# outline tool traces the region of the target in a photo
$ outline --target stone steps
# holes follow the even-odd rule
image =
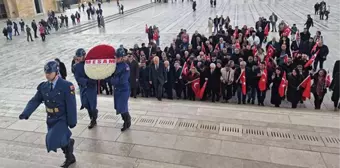
[[[143,5],[135,8],[124,11],[124,15],[120,14],[109,15],[109,16],[104,17],[105,23],[108,23],[122,18],[128,16],[142,11],[153,7],[157,4],[151,3],[149,4]],[[91,21],[87,23],[77,26],[72,27],[59,32],[58,33],[66,34],[67,33],[80,33],[82,32],[98,26],[97,21],[96,19],[95,21]]]
[[[0,167],[2,166],[8,168],[27,167],[23,165],[26,165],[33,168],[34,166],[52,168],[57,167],[64,161],[64,157],[62,151],[58,149],[58,153],[51,152],[47,154],[46,149],[34,147],[28,147],[31,145],[24,146],[14,143],[0,142],[0,148],[2,152],[0,154]],[[96,167],[105,168],[113,167],[118,168],[130,168],[137,167],[136,159],[105,154],[87,152],[83,151],[75,150],[75,155],[79,163],[77,163],[75,167],[83,168],[86,167],[92,168]],[[18,166],[18,164],[22,165],[24,166]]]

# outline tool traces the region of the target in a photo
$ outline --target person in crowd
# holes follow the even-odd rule
[[[45,27],[40,23],[39,28],[40,35],[42,39],[43,43],[45,41],[46,37],[45,31]]]
[[[164,83],[166,83],[167,79],[167,74],[165,70],[164,64],[161,62],[160,61],[158,56],[155,56],[153,59],[153,64],[150,65],[149,78],[149,82],[153,87],[155,91],[155,95],[158,100],[160,101],[162,100],[163,88]]]
[[[318,2],[314,5],[315,16],[316,15],[317,15],[319,11],[320,6]]]
[[[283,75],[283,71],[279,66],[275,71],[272,76],[272,80],[271,97],[271,104],[275,105],[275,107],[280,107],[282,99],[282,98],[279,93],[279,89],[281,84],[281,82]]]
[[[318,53],[316,56],[313,67],[313,69],[315,72],[319,63],[320,70],[321,69],[323,69],[323,65],[324,61],[326,61],[328,53],[329,53],[329,50],[327,46],[323,44],[323,41],[319,41],[315,52],[319,52]]]
[[[245,61],[241,61],[240,63],[240,67],[235,70],[234,77],[234,81],[236,84],[235,88],[236,86],[237,94],[238,104],[241,104],[241,99],[243,104],[246,104],[246,100],[247,92],[247,90],[245,94],[242,90],[242,85],[244,85],[243,81],[244,83],[244,80],[246,85],[247,85],[247,78],[249,75],[249,71],[246,66],[247,65]],[[242,80],[241,78],[243,78],[242,73],[244,73],[245,79]],[[247,89],[247,86],[245,86],[246,87]]]
[[[139,84],[139,75],[140,75],[139,71],[140,69],[138,63],[130,51],[127,52],[128,56],[128,63],[130,70],[130,76],[129,80],[131,92],[130,96],[136,98],[137,96],[137,91]]]
[[[173,99],[173,95],[174,79],[174,67],[171,66],[169,61],[164,61],[164,64],[165,70],[167,74],[167,79],[164,85],[165,91],[168,99],[172,100]]]
[[[20,27],[21,31],[21,32],[25,32],[25,23],[22,18],[19,22]]]
[[[149,77],[149,66],[146,65],[146,61],[144,60],[142,62],[141,60],[140,66],[139,77],[139,81],[141,92],[141,96],[143,97],[147,97],[145,98],[149,97],[150,90]]]
[[[34,19],[33,21],[32,19],[31,26],[34,32],[34,38],[38,38],[37,33],[38,28],[36,23]]]
[[[313,82],[311,89],[312,92],[314,97],[314,105],[316,110],[320,110],[321,109],[321,105],[323,101],[325,95],[327,91],[326,79],[327,73],[324,69],[320,69],[319,71],[312,76]]]
[[[329,88],[332,92],[331,100],[333,101],[334,105],[334,111],[338,111],[340,108],[339,100],[340,98],[340,60],[337,60],[334,65],[333,70],[332,77],[333,79],[329,87]]]
[[[58,63],[59,73],[62,79],[66,80],[67,74],[67,72],[65,64],[62,62],[61,62],[59,58],[55,58],[55,61]]]
[[[5,36],[8,41],[9,39],[8,34],[7,27],[4,27],[3,32],[4,37]]]
[[[221,68],[221,86],[222,96],[226,103],[230,102],[229,101],[232,97],[233,93],[232,92],[234,80],[234,74],[235,70],[231,68],[231,65],[229,64],[228,63],[225,67]]]
[[[275,32],[277,32],[276,25],[276,21],[277,23],[278,19],[277,15],[273,12],[271,16],[270,15],[269,20],[272,26],[272,28],[271,32],[274,32],[275,29]]]
[[[313,19],[312,19],[310,15],[307,15],[307,20],[305,24],[306,27],[309,32],[310,27],[314,27]]]
[[[33,41],[31,32],[31,28],[27,25],[26,26],[26,31],[27,39],[28,43],[30,38],[31,41]]]
[[[294,108],[292,109],[297,108],[297,105],[301,99],[302,93],[300,87],[301,82],[303,81],[303,77],[300,74],[299,70],[296,67],[289,76],[288,74],[287,80],[288,80],[287,98],[288,101],[291,102],[292,106],[290,107]]]
[[[18,30],[18,26],[16,22],[13,22],[14,36],[18,36],[17,35],[19,36],[20,34]]]
[[[188,99],[194,101],[196,97],[194,92],[192,88],[192,84],[190,84],[196,80],[199,80],[200,78],[200,74],[195,67],[192,67],[189,72],[187,76],[187,80],[188,82],[186,84],[187,89],[188,93]]]

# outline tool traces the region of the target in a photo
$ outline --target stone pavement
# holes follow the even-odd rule
[[[76,141],[75,155],[79,161],[72,167],[85,168],[90,167],[113,168],[295,168],[299,167],[336,168],[340,167],[340,156],[339,113],[331,112],[329,97],[325,102],[322,111],[313,111],[311,102],[305,103],[306,108],[292,109],[216,103],[168,100],[159,102],[152,98],[146,99],[139,98],[130,100],[129,105],[133,122],[132,129],[124,133],[120,132],[121,118],[114,113],[112,97],[100,95],[98,99],[99,118],[98,127],[90,131],[85,127],[89,121],[85,110],[78,112],[79,125],[72,131]],[[35,167],[48,168],[57,167],[63,160],[62,152],[46,154],[44,143],[46,129],[45,120],[46,116],[43,105],[26,121],[18,121],[18,116],[22,111],[27,102],[35,92],[38,84],[44,80],[43,65],[49,60],[58,57],[66,64],[69,74],[67,78],[74,83],[74,78],[70,71],[71,60],[76,49],[82,47],[88,49],[97,44],[106,43],[116,46],[123,43],[128,47],[145,42],[147,38],[144,29],[145,24],[152,25],[156,24],[161,30],[161,46],[167,46],[180,28],[186,28],[191,33],[197,30],[207,32],[207,18],[222,14],[231,18],[233,24],[253,26],[259,16],[268,16],[273,11],[290,24],[296,23],[301,28],[307,13],[313,13],[313,0],[290,0],[282,1],[263,0],[259,1],[247,0],[241,1],[219,0],[217,9],[211,9],[207,1],[197,0],[198,5],[196,15],[192,11],[190,2],[182,2],[163,4],[154,4],[139,10],[133,9],[129,15],[119,17],[111,15],[106,16],[109,20],[105,31],[92,26],[90,22],[79,26],[79,31],[71,30],[49,35],[45,44],[38,39],[28,44],[23,37],[18,37],[9,42],[0,40],[0,73],[0,168],[26,168]],[[325,65],[331,69],[335,60],[339,58],[339,39],[337,31],[339,27],[339,4],[332,2],[326,2],[331,4],[332,11],[328,22],[315,19],[315,26],[311,31],[321,30],[331,53]],[[77,96],[78,106],[80,105],[78,94]]]

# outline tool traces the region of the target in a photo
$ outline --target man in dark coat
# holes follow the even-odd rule
[[[60,74],[63,79],[66,79],[67,75],[67,72],[66,67],[64,63],[60,61],[61,60],[57,58],[54,60],[58,63],[59,69]]]
[[[167,72],[167,80],[165,84],[164,85],[165,91],[167,95],[167,98],[172,100],[173,98],[173,93],[174,77],[174,70],[172,66],[171,67],[169,61],[165,61],[164,63],[166,74]]]
[[[149,66],[147,66],[145,61],[141,61],[141,65],[139,73],[139,82],[141,90],[142,97],[149,97],[150,90],[149,77]]]
[[[319,52],[315,59],[313,68],[314,70],[315,72],[319,63],[320,70],[321,69],[323,69],[323,64],[326,59],[329,52],[329,50],[327,46],[322,43],[324,42],[320,41],[319,42],[317,48],[316,46],[316,50],[315,52],[319,51]]]
[[[300,33],[300,37],[302,42],[308,41],[311,36],[311,35],[307,28],[304,28],[304,31]]]
[[[149,82],[154,88],[156,97],[159,101],[161,101],[163,88],[164,83],[166,83],[167,79],[167,74],[163,63],[159,61],[159,57],[157,56],[156,55],[153,59],[153,64],[150,65],[150,69],[149,76],[150,77]]]
[[[305,24],[304,24],[306,27],[308,31],[310,27],[314,27],[313,19],[312,19],[310,15],[307,15],[307,20]]]
[[[31,26],[34,32],[34,37],[37,38],[38,38],[37,33],[37,25],[34,19],[31,24]]]
[[[132,54],[128,52],[128,60],[129,60],[128,64],[130,68],[130,74],[129,83],[130,81],[131,95],[129,96],[136,98],[137,91],[139,82],[139,67],[138,63],[135,59],[134,56],[130,55]]]

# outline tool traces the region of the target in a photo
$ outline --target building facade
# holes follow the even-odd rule
[[[50,10],[54,10],[55,11],[57,10],[60,3],[60,0],[0,0],[0,19],[9,18],[15,18],[19,17],[22,18],[33,17],[37,15],[46,13]]]

